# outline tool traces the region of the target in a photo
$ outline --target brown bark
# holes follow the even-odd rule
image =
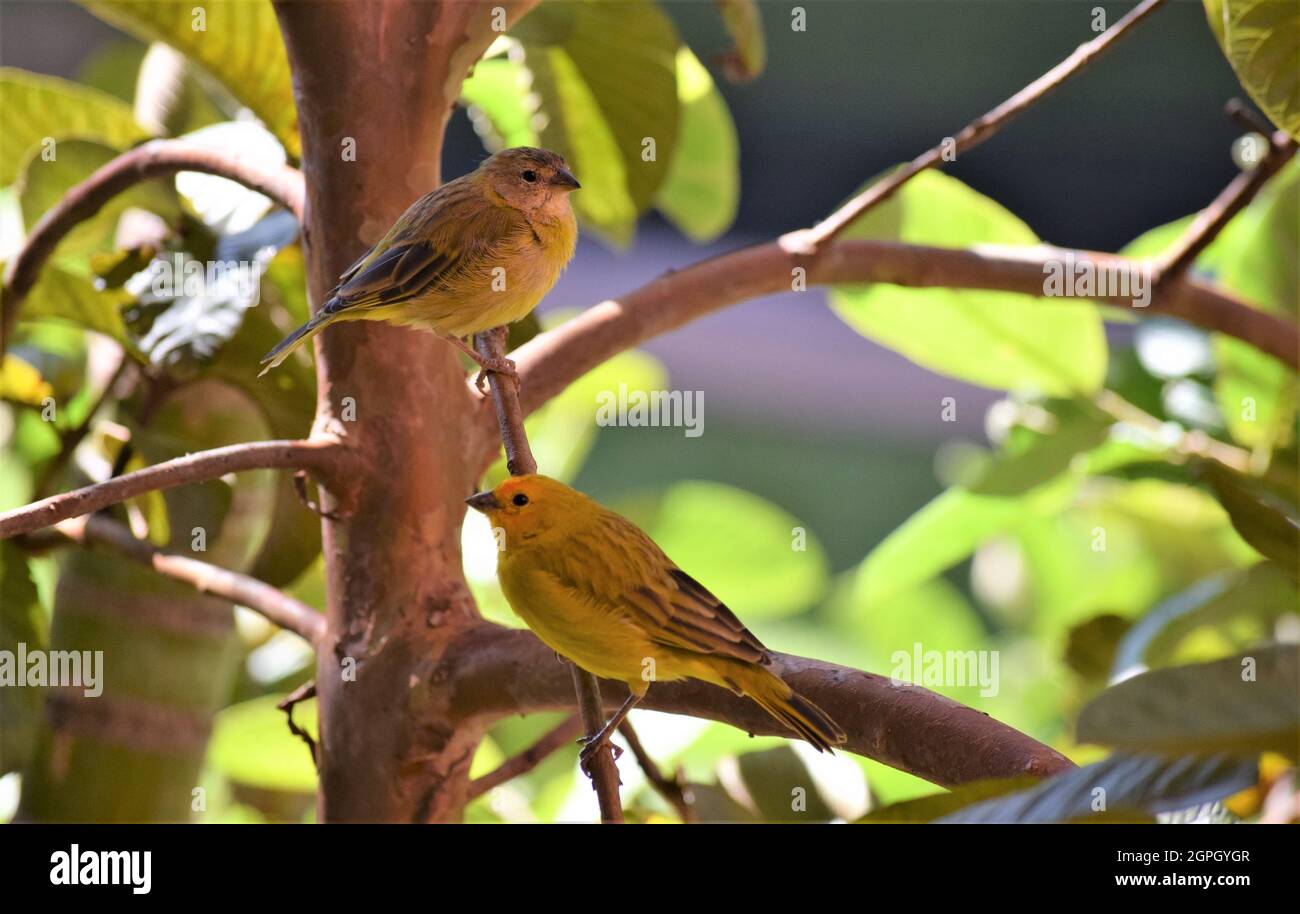
[[[482,729],[455,725],[438,709],[441,687],[428,676],[452,637],[479,617],[462,576],[459,544],[463,505],[477,477],[466,447],[472,404],[455,350],[430,334],[357,321],[317,337],[318,410],[315,432],[337,435],[357,457],[363,479],[339,520],[323,520],[328,582],[327,632],[318,651],[317,679],[321,730],[319,816],[322,821],[443,821],[459,819],[468,794],[468,768]],[[494,37],[489,3],[413,2],[299,4],[281,1],[276,7],[293,74],[307,190],[304,241],[312,302],[319,302],[338,276],[412,201],[438,184],[443,131],[465,73]],[[344,161],[345,139],[355,141],[356,161]]]

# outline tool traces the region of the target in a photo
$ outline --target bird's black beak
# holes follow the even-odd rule
[[[491,510],[499,509],[501,505],[492,491],[487,491],[478,493],[466,499],[466,504],[475,510],[485,513]]]
[[[573,174],[566,169],[561,168],[556,171],[552,181],[554,185],[572,190],[580,189],[581,185]]]

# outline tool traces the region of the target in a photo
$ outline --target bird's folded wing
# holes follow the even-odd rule
[[[685,650],[720,655],[748,662],[767,662],[768,651],[726,605],[684,571],[671,565],[661,580],[633,588],[623,595],[625,603],[637,617],[636,622],[647,631],[653,641]]]
[[[343,275],[343,281],[331,294],[331,310],[371,307],[395,304],[423,295],[443,284],[464,267],[463,258],[428,241],[417,241],[393,246],[362,267],[360,262]]]

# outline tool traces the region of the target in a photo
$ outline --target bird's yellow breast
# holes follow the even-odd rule
[[[536,635],[551,648],[597,676],[629,683],[634,686],[646,683],[647,677],[659,680],[677,679],[672,662],[666,658],[663,647],[653,644],[616,604],[584,595],[565,585],[557,576],[524,558],[512,560],[503,555],[497,572],[503,591],[513,609]]]

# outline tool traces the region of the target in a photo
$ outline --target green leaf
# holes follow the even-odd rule
[[[1220,800],[1256,782],[1256,762],[1221,757],[1168,759],[1117,754],[1103,761],[1054,776],[1034,788],[976,804],[935,820],[943,824],[1015,824],[1071,822],[1104,816],[1108,810],[1124,815],[1126,811],[1170,812]]]
[[[734,222],[739,202],[739,147],[734,123],[725,102],[708,73],[687,47],[678,50],[677,81],[681,112],[680,132],[666,179],[656,195],[655,206],[681,231],[697,243],[712,241],[726,232]]]
[[[285,713],[276,707],[284,696],[267,695],[228,707],[217,715],[209,751],[209,762],[226,777],[240,785],[277,792],[312,793],[316,790],[316,772],[309,750],[303,741],[288,730]],[[316,736],[316,701],[312,699],[294,706],[294,723]]]
[[[1126,633],[1116,652],[1110,678],[1122,679],[1153,666],[1168,662],[1181,642],[1201,627],[1213,626],[1218,630],[1241,628],[1239,637],[1252,642],[1267,636],[1274,621],[1293,611],[1300,601],[1295,582],[1280,566],[1271,562],[1262,562],[1243,571],[1226,573],[1202,580],[1155,606]]]
[[[900,802],[874,810],[858,820],[858,824],[905,824],[928,823],[974,804],[1034,787],[1042,783],[1041,778],[1022,776],[1013,778],[983,780],[961,785],[952,790]]]
[[[1228,225],[1216,243],[1217,280],[1261,309],[1300,320],[1300,206],[1300,162],[1293,161],[1269,182],[1257,199]],[[1217,333],[1213,339],[1216,364],[1215,396],[1233,437],[1247,446],[1271,450],[1286,447],[1295,439],[1296,375],[1287,366],[1240,340]]]
[[[679,114],[676,56],[680,42],[670,19],[650,0],[626,0],[617,4],[586,0],[582,2],[542,4],[521,20],[512,33],[523,44],[526,65],[534,75],[533,89],[539,93],[546,123],[541,132],[541,143],[563,154],[585,188],[573,197],[578,214],[599,231],[621,244],[630,242],[636,217],[648,208],[665,179],[678,137]],[[648,161],[643,156],[647,140],[653,140],[655,155]]]
[[[120,150],[149,136],[135,120],[130,106],[108,94],[73,82],[6,67],[0,69],[0,186],[11,184],[19,174],[19,169],[33,153],[59,156],[60,144],[43,147],[45,140],[81,139],[94,140]]]
[[[908,288],[878,283],[865,286],[836,286],[831,292],[832,309],[856,331],[934,371],[987,387],[1011,390],[1031,390],[1063,396],[1095,392],[1103,385],[1107,362],[1107,350],[1100,311],[1088,301],[1044,300],[1015,293]],[[1034,245],[1038,239],[1024,223],[992,200],[940,172],[926,171],[913,178],[889,199],[853,224],[843,236],[963,249],[979,243]]]
[[[126,208],[137,207],[154,212],[170,223],[179,222],[179,202],[170,181],[159,179],[135,184],[111,199],[93,216],[81,222],[61,240],[52,260],[72,272],[89,275],[91,253],[114,251],[118,222]],[[25,226],[28,232],[44,214],[60,202],[72,187],[82,182],[117,156],[118,151],[101,143],[81,140],[65,140],[59,144],[57,158],[48,162],[38,154],[32,156],[26,164],[19,180],[19,198]]]
[[[764,69],[766,61],[766,44],[760,10],[756,0],[715,0],[725,26],[734,43],[734,48],[716,56],[715,60],[732,82],[748,82],[758,77]]]
[[[1230,519],[1233,526],[1243,539],[1261,554],[1278,562],[1294,576],[1297,570],[1297,558],[1300,554],[1300,522],[1294,514],[1294,508],[1284,505],[1281,500],[1250,478],[1235,473],[1220,465],[1206,462],[1201,465],[1201,470]]]
[[[1033,517],[1054,513],[1068,504],[1083,473],[1071,467],[1076,456],[1102,443],[1106,436],[1108,425],[1086,413],[1063,414],[1056,432],[1044,435],[1031,433],[1013,438],[1007,451],[994,457],[970,483],[951,487],[890,533],[868,556],[861,567],[863,598],[870,602],[887,599],[937,575],[970,555],[979,545]]]
[[[747,797],[758,810],[763,820],[769,822],[827,822],[835,818],[836,814],[821,795],[811,773],[798,754],[790,745],[784,745],[770,749],[744,753],[736,759]]]
[[[692,481],[671,486],[658,504],[653,521],[644,528],[674,561],[745,619],[752,621],[791,615],[808,608],[823,594],[827,578],[827,561],[819,543],[806,531],[796,540],[799,521],[771,503],[744,490],[712,482]]]
[[[256,114],[295,159],[301,150],[288,60],[272,5],[264,2],[238,2],[194,6],[162,0],[81,0],[83,6],[101,19],[145,41],[167,43],[219,80],[234,96]]]
[[[1203,0],[1210,27],[1243,86],[1258,106],[1280,127],[1294,138],[1300,139],[1300,68],[1296,66],[1300,51],[1300,6],[1291,0]]]
[[[16,669],[18,645],[23,643],[28,653],[48,649],[48,635],[46,621],[25,556],[12,540],[0,541],[0,651],[7,652],[11,672],[17,677],[24,676],[25,670]],[[41,721],[44,691],[41,687],[21,685],[22,679],[0,684],[0,775],[23,768],[30,757]]]
[[[1080,742],[1107,745],[1128,751],[1176,753],[1213,752],[1252,757],[1263,751],[1277,751],[1295,759],[1300,745],[1300,709],[1295,698],[1300,692],[1300,648],[1293,644],[1262,646],[1233,658],[1157,670],[1125,680],[1102,693],[1085,707],[1078,718],[1077,737]]]
[[[504,57],[495,57],[479,61],[461,86],[461,102],[468,105],[471,122],[487,148],[493,152],[516,146],[537,146],[539,141],[535,125],[537,119],[538,98],[529,92],[534,75],[521,62]]]
[[[89,279],[52,264],[46,264],[35,285],[23,303],[19,318],[20,322],[35,321],[46,318],[56,318],[68,321],[82,328],[102,333],[123,344],[127,344],[127,334],[120,310],[132,297],[120,290],[98,291]]]

